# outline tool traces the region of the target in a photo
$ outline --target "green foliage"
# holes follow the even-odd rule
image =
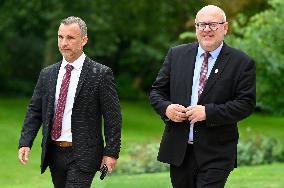
[[[159,145],[157,144],[149,144],[145,145],[133,144],[128,148],[126,150],[127,155],[121,159],[118,165],[117,170],[113,173],[118,174],[136,174],[149,173],[164,172],[169,170],[169,165],[168,165],[158,162],[156,158]]]
[[[88,7],[93,10],[87,17],[87,22],[90,32],[95,34],[88,38],[91,39],[87,49],[88,54],[104,64],[108,65],[114,70],[117,80],[120,97],[130,99],[143,98],[151,85],[160,67],[167,50],[171,44],[175,42],[179,33],[184,27],[184,22],[195,13],[190,10],[200,6],[200,3],[193,2],[188,0],[168,1],[161,0],[153,1],[148,0],[144,1],[129,1],[125,0],[119,1],[112,0],[107,2],[99,0],[88,4]]]
[[[0,38],[1,42],[0,47],[0,80],[1,94],[8,94],[13,93],[25,95],[30,95],[34,86],[40,70],[43,67],[57,62],[61,57],[57,49],[57,31],[60,20],[71,15],[82,17],[86,21],[88,28],[88,36],[89,40],[85,50],[87,55],[101,63],[108,65],[113,69],[118,85],[119,92],[121,98],[135,100],[139,98],[144,98],[155,78],[168,48],[178,43],[178,39],[179,33],[186,30],[191,32],[194,28],[194,18],[197,11],[206,3],[216,4],[221,6],[227,12],[228,16],[233,18],[236,13],[246,9],[242,12],[249,15],[264,8],[265,4],[264,0],[256,0],[248,1],[242,0],[233,2],[203,1],[177,0],[173,1],[167,0],[158,0],[154,1],[146,0],[129,1],[125,0],[115,1],[117,0],[73,1],[66,1],[50,0],[46,1],[32,0],[8,0],[0,2],[1,19],[0,30],[1,33]],[[181,41],[185,41],[189,34],[181,35]],[[190,33],[190,42],[194,40],[194,34]]]
[[[136,79],[136,83],[134,79],[127,73],[123,73],[125,74],[119,74],[116,79],[117,80],[117,84],[119,87],[117,88],[118,92],[118,96],[119,95],[121,99],[126,98],[129,100],[135,100],[144,98],[145,100],[146,96],[145,93],[141,91],[141,90],[138,85],[141,79],[137,78]]]
[[[283,167],[284,169],[284,164],[275,164],[271,165],[265,165],[250,167],[242,167],[238,168],[231,172],[226,184],[224,188],[282,188],[284,184],[284,180],[283,176],[284,174]],[[97,179],[93,182],[95,188],[99,187],[100,188],[171,188],[172,186],[170,181],[170,177],[169,172],[165,172],[167,173],[163,173],[132,175],[118,175],[107,177],[104,181],[100,181]]]
[[[274,138],[261,135],[258,135],[250,134],[251,136],[244,142],[240,142],[238,145],[238,166],[249,165],[270,164],[274,162],[284,162],[284,143],[282,143]]]
[[[42,1],[32,0],[28,1],[22,0],[17,1],[13,0],[2,2],[0,8],[1,13],[0,17],[1,21],[0,28],[1,35],[0,36],[1,43],[0,48],[0,79],[2,80],[0,84],[1,89],[1,93],[26,94],[30,95],[41,68],[44,64],[44,60],[46,32],[50,26],[50,20],[53,20],[51,10],[54,6],[55,0],[47,1]],[[56,10],[54,14],[59,13]]]
[[[229,37],[228,42],[234,46],[246,51],[249,55],[253,57],[256,62],[257,76],[257,105],[263,109],[278,114],[284,114],[284,90],[280,88],[284,85],[284,79],[283,75],[284,69],[284,35],[283,37],[284,29],[283,25],[284,23],[284,1],[280,0],[268,0],[272,8],[255,15],[246,22],[246,20],[243,15],[239,17],[239,21],[233,24],[233,29],[235,32],[235,36]]]
[[[0,137],[0,182],[1,188],[47,188],[52,187],[50,174],[48,171],[44,174],[40,174],[41,132],[37,137],[30,155],[30,161],[28,165],[24,166],[19,164],[17,160],[17,146],[22,124],[29,99],[15,98],[2,98],[0,100],[0,131],[3,136]],[[129,150],[138,151],[138,149],[131,149],[133,143],[137,143],[141,146],[146,147],[147,145],[142,143],[158,143],[162,134],[163,123],[151,108],[147,101],[138,101],[132,102],[126,101],[122,101],[123,126],[122,133],[122,150],[117,167],[114,171],[114,175],[121,168],[125,168],[123,164],[135,163],[139,160],[127,161]],[[250,188],[254,187],[263,188],[279,188],[284,184],[283,173],[284,164],[270,164],[272,165],[259,166],[241,167],[234,170],[231,174],[226,187],[231,188]],[[170,183],[169,172],[158,174],[120,175],[118,174],[106,178],[103,181],[99,180],[99,173],[96,174],[96,179],[93,183],[93,187],[100,188],[118,188],[137,187],[141,188],[162,187],[170,187]],[[258,132],[277,138],[283,142],[284,140],[284,134],[283,127],[284,117],[264,116],[254,114],[247,119],[241,122],[239,126],[241,140],[248,138]],[[156,159],[158,145],[150,147],[156,151],[151,153],[153,153],[151,162],[155,162],[161,165]],[[273,149],[273,155],[279,154],[283,152],[283,144],[282,147]],[[252,127],[250,132],[244,131],[247,126]]]
[[[245,166],[265,164],[269,164],[277,162],[284,162],[284,144],[274,138],[261,135],[249,134],[253,135],[245,141],[240,141],[238,145],[238,166]],[[155,144],[144,144],[143,145],[137,144],[132,145],[126,149],[126,155],[121,159],[115,172],[115,174],[132,174],[151,173],[164,172],[169,170],[169,165],[164,164],[157,161],[156,158],[158,152],[159,144]]]
[[[188,32],[184,32],[179,35],[179,40],[185,42],[193,42],[195,40],[196,36],[194,32],[186,31]]]
[[[248,16],[252,16],[257,13],[267,8],[268,8],[267,0],[232,0],[228,1],[212,0],[205,0],[206,3],[216,5],[220,7],[224,10],[227,15],[228,20],[232,20],[235,16],[241,12]]]
[[[11,93],[15,92],[15,85],[10,85],[15,81],[9,82],[7,80],[22,80],[23,86],[28,85],[34,85],[41,68],[54,63],[61,58],[57,48],[57,31],[60,21],[64,18],[72,15],[81,17],[86,21],[88,28],[88,36],[89,40],[85,50],[87,55],[101,63],[110,66],[113,70],[115,75],[118,80],[118,88],[122,87],[119,92],[121,98],[136,99],[144,96],[142,92],[147,92],[155,77],[168,48],[176,41],[178,35],[184,28],[184,24],[188,18],[192,17],[196,9],[202,5],[198,2],[187,0],[168,1],[160,0],[153,1],[147,0],[130,1],[124,0],[119,1],[113,0],[106,1],[102,0],[90,1],[65,1],[51,0],[47,1],[29,0],[10,0],[0,3],[1,19],[0,30],[1,34],[0,38],[1,42],[0,47],[0,65],[1,93]],[[26,94],[26,90],[33,91],[28,87],[24,89],[18,86],[17,93]]]

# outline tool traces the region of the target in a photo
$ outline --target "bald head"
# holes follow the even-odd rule
[[[196,23],[199,22],[199,17],[205,14],[215,14],[218,18],[219,16],[221,20],[222,18],[222,22],[226,22],[226,17],[225,13],[222,9],[217,6],[213,5],[208,5],[199,10],[197,14],[196,15],[195,21]]]
[[[212,51],[216,49],[221,45],[228,30],[228,24],[226,21],[226,17],[224,11],[220,8],[216,6],[212,5],[204,6],[201,10],[200,9],[196,15],[195,23],[196,27],[196,33],[197,39],[199,43],[203,50],[211,52]]]

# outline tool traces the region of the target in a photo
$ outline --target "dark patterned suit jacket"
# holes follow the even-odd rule
[[[248,116],[253,112],[255,105],[255,65],[252,59],[242,52],[238,50],[231,48],[224,43],[220,53],[211,72],[204,90],[199,99],[198,104],[205,106],[206,116],[206,120],[195,123],[193,135],[194,137],[194,151],[197,162],[201,169],[214,168],[230,170],[236,165],[237,145],[239,135],[238,134],[237,122]],[[165,128],[160,147],[158,159],[163,162],[178,166],[181,165],[185,155],[190,127],[190,122],[186,121],[178,123],[169,120],[165,115],[167,106],[173,103],[189,106],[191,101],[192,86],[195,62],[198,45],[197,43],[178,46],[170,49],[162,67],[152,87],[150,94],[150,101],[154,108],[165,122]]]
[[[103,155],[110,156],[115,158],[119,157],[120,146],[121,142],[121,129],[122,119],[120,110],[119,101],[115,86],[113,75],[111,69],[86,57],[82,70],[76,91],[72,112],[71,125],[73,148],[74,157],[83,171],[98,171]],[[53,123],[55,94],[58,73],[60,68],[61,62],[59,62],[43,69],[41,72],[30,103],[25,118],[19,143],[19,147],[26,146],[31,147],[39,129],[42,124],[42,131],[43,135],[42,142],[41,171],[43,173],[48,166],[47,157],[48,150],[51,138],[50,134]],[[105,145],[102,134],[102,116],[104,123],[104,127]]]

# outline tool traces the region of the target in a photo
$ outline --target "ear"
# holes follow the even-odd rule
[[[88,41],[88,37],[87,36],[83,36],[82,39],[82,46],[85,46]]]
[[[228,31],[229,28],[228,23],[229,22],[225,22],[224,25],[224,35],[226,35]]]

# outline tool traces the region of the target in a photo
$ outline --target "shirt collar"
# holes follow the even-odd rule
[[[214,59],[216,59],[218,56],[223,46],[223,41],[220,46],[214,50],[210,52],[211,57]],[[202,49],[200,45],[198,47],[197,57],[201,57],[203,54],[204,52],[205,54],[205,50]]]
[[[83,52],[80,57],[73,62],[74,63],[69,63],[70,64],[75,68],[73,69],[80,70],[82,68],[86,55],[83,53],[85,52]],[[68,63],[65,58],[63,56],[62,65],[64,68]]]

